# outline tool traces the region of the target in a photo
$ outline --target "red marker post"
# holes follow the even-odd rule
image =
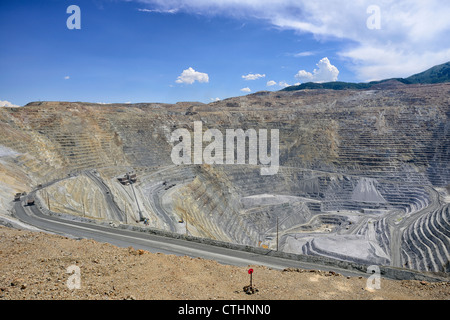
[[[249,275],[250,273],[250,285],[246,286],[244,286],[243,291],[248,294],[253,294],[259,290],[253,287],[252,279],[253,269],[249,269],[248,272]]]

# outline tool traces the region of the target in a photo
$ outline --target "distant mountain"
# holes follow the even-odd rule
[[[437,83],[450,82],[450,62],[435,66],[421,73],[411,76],[405,80],[409,81],[407,82],[412,84],[416,83],[427,84]]]
[[[315,83],[311,82],[305,83],[295,86],[290,86],[283,89],[280,91],[294,91],[308,89],[330,89],[334,90],[359,89],[371,89],[369,88],[379,89],[410,84],[429,84],[450,82],[450,60],[449,62],[435,66],[423,72],[411,76],[407,78],[394,78],[364,83],[339,82],[339,81],[323,83]]]

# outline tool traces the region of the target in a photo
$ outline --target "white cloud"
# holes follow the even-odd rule
[[[450,48],[442,51],[433,51],[425,52],[419,55],[413,52],[408,52],[398,51],[394,49],[385,49],[375,46],[367,46],[346,51],[343,55],[357,61],[365,60],[357,68],[360,78],[364,81],[368,81],[384,79],[388,78],[407,77],[416,73],[421,72],[437,64],[445,63],[450,60]]]
[[[217,102],[215,101],[219,101],[222,100],[218,97],[214,98],[210,98],[210,101]]]
[[[192,84],[196,81],[204,83],[208,83],[209,82],[209,78],[208,74],[195,71],[193,68],[189,67],[189,68],[184,70],[178,78],[177,77],[176,83],[181,83]]]
[[[165,13],[174,14],[178,12],[179,10],[175,8],[176,9],[168,9],[164,10],[156,9],[153,10],[149,9],[143,9],[141,8],[137,10],[141,12],[156,13]]]
[[[277,84],[281,87],[284,88],[290,86],[287,82],[283,81],[281,81]]]
[[[306,81],[313,81],[313,74],[304,70],[300,70],[295,76],[296,78],[301,79],[305,82]]]
[[[284,88],[290,86],[290,84],[289,84],[285,81],[281,81],[277,83],[276,81],[271,80],[266,83],[267,86],[272,86],[277,85],[282,88]]]
[[[379,0],[340,1],[330,0],[315,1],[305,0],[141,0],[134,0],[151,6],[155,10],[173,10],[202,15],[223,15],[239,18],[258,18],[268,22],[280,29],[292,30],[300,34],[309,33],[323,43],[330,39],[346,40],[343,46],[337,49],[337,53],[352,66],[359,80],[405,77],[421,71],[434,65],[449,61],[450,41],[450,1],[438,0]],[[380,9],[380,29],[369,29],[366,22],[372,15],[366,11],[372,5],[378,5]],[[307,56],[310,52],[306,51],[298,56]]]
[[[321,59],[317,64],[318,69],[314,69],[312,73],[304,70],[300,70],[295,76],[298,80],[305,82],[326,82],[337,81],[339,73],[339,70],[333,65],[332,65],[327,57]]]
[[[66,80],[70,79],[70,76],[65,76],[64,79]]]
[[[315,55],[315,53],[311,51],[303,51],[305,52],[301,52],[293,54],[294,57],[305,57]]]
[[[264,78],[265,76],[265,74],[249,74],[247,75],[243,75],[242,78],[246,80],[255,80],[260,78]]]
[[[11,102],[4,100],[6,101],[0,101],[0,107],[20,107],[20,106],[12,104]]]
[[[245,87],[245,88],[240,89],[240,91],[244,92],[248,92],[246,93],[251,92],[251,89],[249,87]]]

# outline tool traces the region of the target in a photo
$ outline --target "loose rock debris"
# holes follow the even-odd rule
[[[257,276],[258,286],[243,288],[242,283],[248,283],[247,267],[222,265],[217,262],[204,259],[154,253],[132,248],[119,248],[112,245],[85,239],[75,240],[60,236],[36,232],[16,230],[0,226],[0,300],[13,299],[36,300],[40,299],[99,300],[107,299],[118,300],[162,299],[183,300],[218,299],[222,300],[285,299],[295,300],[312,299],[316,300],[357,299],[421,299],[444,300],[450,299],[450,282],[433,283],[421,281],[407,281],[381,280],[381,290],[365,290],[367,278],[360,277],[344,277],[333,271],[305,270],[290,268],[280,271],[261,266],[251,266]],[[67,285],[70,277],[76,277],[77,273],[67,273],[67,268],[72,265],[79,266],[80,288],[71,290]]]

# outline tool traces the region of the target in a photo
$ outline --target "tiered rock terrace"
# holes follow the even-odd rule
[[[43,205],[61,213],[142,225],[141,217],[151,227],[220,240],[270,248],[300,253],[322,255],[369,264],[388,264],[429,271],[449,271],[449,225],[448,186],[450,182],[450,84],[413,85],[375,90],[308,90],[288,92],[262,92],[207,104],[196,103],[103,105],[89,103],[35,102],[21,108],[0,108],[0,166],[1,178],[0,198],[2,214],[9,214],[15,193],[33,190],[43,185],[38,195]],[[169,140],[174,129],[185,128],[193,133],[195,121],[202,121],[203,131],[216,128],[225,135],[226,129],[280,130],[280,167],[276,175],[262,177],[259,165],[174,165],[170,157],[173,143]],[[131,171],[137,174],[137,183],[127,186],[119,183],[118,178]]]

